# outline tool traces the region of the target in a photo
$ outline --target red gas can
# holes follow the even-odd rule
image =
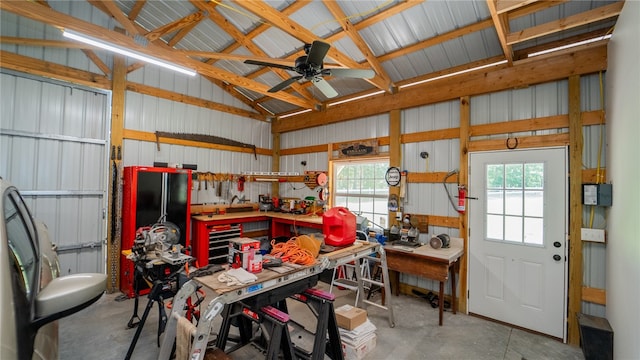
[[[334,207],[323,213],[323,231],[325,244],[331,246],[347,246],[353,244],[356,238],[356,216],[345,207]]]

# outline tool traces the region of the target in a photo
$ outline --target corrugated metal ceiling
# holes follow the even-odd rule
[[[228,0],[190,1],[156,0],[152,1],[114,0],[122,14],[113,14],[115,8],[104,2],[90,1],[91,5],[113,17],[113,27],[137,28],[140,36],[149,36],[155,32],[166,49],[167,44],[175,50],[200,52],[189,57],[247,79],[239,81],[223,75],[214,78],[231,84],[236,90],[232,95],[251,99],[255,110],[264,114],[264,109],[275,115],[316,107],[320,104],[340,100],[369,91],[394,91],[398,85],[477,62],[494,60],[499,57],[514,62],[531,47],[554,46],[586,34],[595,37],[611,30],[623,3],[614,1],[524,1],[519,7],[505,8],[515,2],[502,0],[465,0],[453,1],[437,0],[341,1],[317,0],[300,2],[288,0],[280,1],[232,1]],[[304,44],[318,39],[332,46],[324,61],[327,68],[339,63],[348,67],[375,69],[377,75],[370,80],[324,76],[325,80],[338,92],[337,98],[330,99],[304,78],[276,94],[265,91],[297,74],[293,71],[244,64],[242,59],[249,58],[288,60],[293,67],[295,57],[302,55]],[[72,14],[67,1],[51,1],[51,7]],[[184,62],[184,54],[175,51],[176,63]],[[519,37],[526,32],[535,34],[526,38]],[[300,99],[309,105],[305,106],[292,99]],[[117,22],[131,21],[126,26]],[[170,25],[176,25],[170,30],[164,30]],[[542,32],[541,25],[549,28]]]

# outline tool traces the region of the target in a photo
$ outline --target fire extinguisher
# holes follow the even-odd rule
[[[457,209],[456,209],[459,213],[464,214],[466,210],[466,206],[467,190],[465,186],[466,185],[458,185],[458,200]]]

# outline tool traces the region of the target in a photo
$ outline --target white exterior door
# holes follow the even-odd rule
[[[469,312],[560,338],[565,339],[566,307],[567,157],[565,148],[520,150],[474,153],[470,154],[469,193],[479,199],[469,203]]]

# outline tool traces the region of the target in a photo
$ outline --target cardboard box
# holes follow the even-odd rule
[[[342,345],[342,349],[343,355],[345,360],[359,360],[363,358],[373,350],[376,346],[376,341],[377,337],[374,332],[368,338],[357,345],[353,345],[343,342]]]
[[[229,244],[230,250],[233,250],[243,252],[249,251],[251,249],[260,250],[260,241],[251,238],[247,238],[243,237],[244,238],[234,238],[229,240]]]
[[[352,330],[362,324],[367,320],[367,314],[366,310],[355,307],[348,305],[343,305],[335,310],[337,323],[339,327],[349,330]]]
[[[250,272],[257,273],[262,271],[262,257],[260,254],[260,243],[258,240],[247,238],[237,238],[229,240],[228,264],[233,268],[241,267]]]

